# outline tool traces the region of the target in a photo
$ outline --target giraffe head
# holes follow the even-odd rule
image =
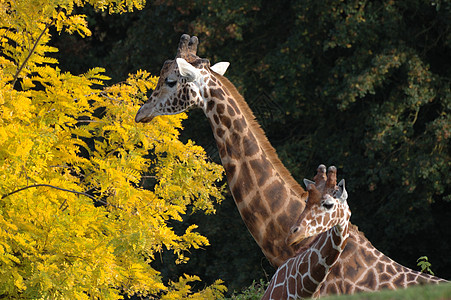
[[[326,167],[323,165],[319,165],[317,174],[314,178],[315,182],[305,179],[303,179],[309,194],[307,199],[306,206],[295,225],[291,229],[286,240],[288,245],[294,245],[307,238],[324,232],[335,226],[339,226],[343,228],[348,225],[351,213],[347,203],[347,194],[344,179],[339,182],[341,183],[336,184],[336,167],[330,166],[326,177]]]
[[[167,115],[180,113],[193,106],[202,107],[205,105],[204,96],[204,88],[208,83],[213,85],[214,81],[208,80],[212,73],[216,73],[223,75],[229,66],[229,62],[220,62],[211,67],[209,61],[198,57],[196,53],[197,51],[198,39],[194,36],[190,38],[186,33],[181,36],[175,60],[167,60],[164,64],[160,72],[160,76],[157,84],[149,99],[139,110],[135,118],[135,122],[149,122],[155,117],[159,115]]]

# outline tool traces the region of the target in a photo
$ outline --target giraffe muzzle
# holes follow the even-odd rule
[[[151,117],[138,118],[138,114],[135,118],[135,122],[138,123],[148,123],[152,121],[154,117],[150,116]]]
[[[304,240],[310,236],[307,236],[304,229],[303,231],[301,227],[301,226],[293,226],[290,231],[285,241],[288,246],[293,246],[303,241]]]
[[[150,110],[146,105],[148,104],[146,103],[139,109],[135,117],[135,122],[138,123],[148,123],[152,121],[154,117],[151,112],[148,111]]]

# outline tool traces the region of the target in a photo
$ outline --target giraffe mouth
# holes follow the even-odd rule
[[[145,108],[145,106],[142,106],[138,111],[135,117],[135,122],[138,123],[148,123],[152,121],[154,117],[152,114],[149,114],[144,111],[143,107]]]
[[[148,123],[152,121],[155,116],[153,112],[154,111],[154,107],[148,102],[147,102],[141,106],[137,112],[135,118],[135,122],[138,123]]]
[[[300,243],[310,237],[311,236],[303,235],[297,235],[293,233],[294,234],[290,234],[286,239],[286,244],[289,246],[294,246]]]
[[[138,123],[148,123],[152,121],[154,117],[152,116],[147,116],[149,117],[140,118],[142,119],[135,118],[135,121]]]

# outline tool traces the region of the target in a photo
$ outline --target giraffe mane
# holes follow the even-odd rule
[[[353,224],[349,223],[349,231],[351,231],[364,238],[366,238],[364,233],[363,232],[359,230],[358,226],[357,226]]]
[[[288,169],[283,165],[274,148],[270,143],[260,125],[257,121],[252,111],[249,106],[233,84],[225,77],[213,71],[210,72],[227,88],[234,98],[246,119],[249,124],[249,126],[263,150],[268,155],[268,159],[275,169],[280,174],[283,179],[290,187],[302,200],[300,203],[305,207],[305,203],[304,201],[308,194],[293,177]]]

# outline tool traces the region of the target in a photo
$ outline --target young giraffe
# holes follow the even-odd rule
[[[321,256],[326,258],[328,268],[316,266],[319,270],[315,269],[315,264],[311,264],[307,274],[300,264],[300,257],[305,255],[302,251],[310,251],[323,244],[314,242],[300,252],[292,263],[299,269],[299,276],[307,275],[309,280],[304,279],[303,285],[309,284],[312,292],[314,287],[321,287],[310,294],[297,294],[302,298],[311,296],[315,298],[325,294],[342,293],[350,294],[361,291],[373,291],[383,289],[390,289],[405,288],[412,285],[431,283],[443,283],[448,281],[443,279],[423,273],[415,271],[403,266],[392,260],[373,247],[369,241],[354,226],[348,222],[349,224],[342,233],[342,237],[336,236],[335,245],[341,245],[337,247],[325,247],[321,249]],[[314,184],[319,189],[323,189],[323,195],[333,195],[337,189],[332,188],[336,182],[336,167],[330,167],[326,178],[325,174],[326,166],[320,165],[317,170],[317,174],[314,178],[315,182],[304,181],[308,189],[310,184]],[[346,239],[351,236],[352,231],[361,241],[360,245],[367,247],[368,253],[362,255],[366,260],[362,261],[358,257],[354,261],[342,259],[341,264],[334,267],[339,256],[343,257],[343,250],[349,249]],[[315,219],[311,216],[308,203],[296,224],[301,224],[293,226],[287,238],[287,245],[292,245],[305,238],[303,231],[299,230],[312,222],[316,223]],[[342,276],[334,275],[339,273],[344,274],[347,272],[357,280],[349,282]],[[324,240],[324,234],[317,236],[317,240]],[[316,273],[315,279],[310,275]],[[342,198],[348,197],[346,192]],[[348,261],[349,265],[343,265]],[[343,181],[343,192],[345,190]],[[283,281],[281,276],[279,282]]]
[[[347,242],[349,234],[349,221],[351,212],[346,201],[347,195],[343,179],[336,187],[336,168],[332,166],[329,169],[326,180],[320,175],[325,165],[320,165],[318,172],[319,176],[315,176],[315,182],[304,179],[305,184],[309,193],[305,208],[295,225],[291,229],[290,233],[287,238],[287,244],[294,244],[308,237],[318,235],[310,245],[295,257],[289,259],[277,269],[261,300],[275,300],[317,297],[321,286],[330,270],[337,261]]]
[[[276,154],[243,98],[232,84],[223,76],[229,63],[218,63],[211,67],[208,60],[199,58],[196,54],[198,41],[196,37],[182,35],[175,60],[169,60],[164,63],[157,86],[148,100],[139,110],[135,118],[136,122],[149,122],[158,115],[177,114],[191,107],[200,107],[206,115],[211,125],[232,194],[241,215],[248,229],[271,264],[277,267],[296,254],[300,248],[311,242],[311,238],[292,246],[286,246],[285,238],[299,215],[304,210],[307,193],[293,178],[278,158]],[[405,281],[392,284],[380,284],[388,281],[386,277],[396,280],[399,268],[385,267],[390,259],[375,249],[358,229],[351,225],[348,242],[336,265],[330,272],[325,283],[321,286],[321,294],[332,293],[348,293],[360,291],[376,290],[385,287],[405,286]]]

